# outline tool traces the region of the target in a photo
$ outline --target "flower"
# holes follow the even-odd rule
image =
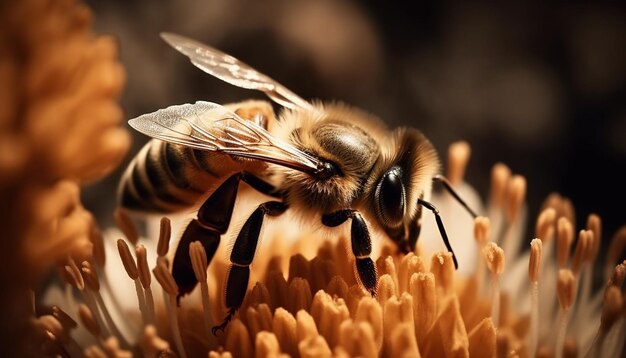
[[[136,299],[130,300],[128,293],[117,295],[119,302],[95,303],[90,308],[76,304],[83,313],[90,309],[92,319],[85,313],[80,317],[100,343],[90,346],[84,353],[90,357],[109,350],[121,354],[136,346],[147,356],[162,355],[227,357],[266,356],[340,357],[413,356],[435,357],[444,356],[571,356],[577,354],[616,356],[623,350],[624,324],[622,286],[626,270],[625,262],[609,272],[604,289],[594,291],[591,283],[601,230],[600,217],[591,214],[575,245],[571,202],[556,194],[550,195],[537,218],[535,240],[526,239],[529,250],[513,250],[524,238],[523,230],[525,181],[502,164],[494,166],[491,195],[485,210],[489,216],[476,218],[470,226],[456,227],[454,217],[446,216],[450,231],[462,236],[452,243],[458,251],[474,245],[479,257],[471,270],[455,271],[451,253],[436,250],[431,256],[421,243],[415,253],[399,255],[393,246],[384,242],[379,247],[377,264],[379,280],[377,297],[371,297],[357,283],[346,240],[339,238],[322,239],[314,235],[295,234],[299,240],[285,240],[285,233],[270,233],[254,262],[252,284],[242,306],[223,334],[213,337],[210,328],[223,318],[223,283],[228,265],[227,255],[218,252],[206,271],[206,255],[201,244],[191,244],[190,253],[199,288],[176,304],[178,290],[169,269],[172,252],[168,253],[171,233],[180,230],[185,220],[163,218],[158,224],[151,222],[154,237],[138,237],[127,214],[121,209],[115,213],[122,232],[105,233],[130,240],[119,239],[116,244],[123,265],[109,258],[107,266],[124,266],[129,284],[135,287]],[[451,145],[448,173],[458,188],[462,188],[462,173],[469,157],[467,143]],[[104,311],[123,305],[117,324],[127,325],[123,317],[134,316],[139,325],[122,335],[108,323]],[[89,295],[98,294],[99,288],[70,280],[70,284]],[[626,232],[624,228],[613,238],[614,246],[623,241]],[[435,197],[442,211],[449,211],[445,198]],[[104,270],[102,281],[112,282],[111,270]],[[135,245],[135,256],[127,243]],[[150,266],[155,280],[151,281]],[[467,247],[458,246],[464,240]]]
[[[91,235],[95,224],[91,214],[82,207],[79,197],[79,185],[100,178],[117,167],[130,145],[128,133],[118,125],[122,117],[117,98],[124,83],[124,70],[117,60],[117,44],[110,36],[96,37],[91,32],[92,15],[87,7],[74,1],[27,0],[16,2],[3,2],[0,17],[3,26],[0,35],[0,188],[2,211],[0,222],[4,229],[0,257],[5,266],[1,273],[3,282],[7,284],[0,298],[0,303],[13,309],[3,321],[1,329],[2,337],[10,342],[2,346],[17,350],[11,355],[22,356],[33,346],[15,344],[28,335],[27,315],[32,314],[30,300],[25,300],[27,290],[36,287],[50,269],[70,255],[81,261],[89,259],[92,252]]]

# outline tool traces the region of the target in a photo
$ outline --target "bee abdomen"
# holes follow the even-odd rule
[[[210,151],[197,150],[181,145],[173,144],[154,139],[146,144],[133,160],[124,174],[120,183],[118,194],[119,202],[123,207],[133,210],[164,213],[178,211],[191,207],[201,198],[206,196],[207,192],[216,186],[222,179],[242,170],[253,172],[263,171],[267,165],[258,161],[246,159],[233,159],[231,156]],[[264,101],[248,101],[225,106],[246,119],[258,121],[266,130],[269,122],[273,122],[275,118],[271,105]]]
[[[171,212],[178,211],[191,206],[201,197],[222,177],[230,172],[227,164],[224,168],[217,164],[218,158],[223,156],[211,152],[201,151],[178,145],[151,139],[142,149],[130,164],[121,182],[119,196],[121,205],[129,209],[154,212]]]

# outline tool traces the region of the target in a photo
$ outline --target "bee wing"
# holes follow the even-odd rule
[[[275,102],[287,108],[302,108],[311,110],[315,110],[313,106],[309,103],[289,90],[278,82],[263,74],[239,60],[235,58],[209,46],[183,36],[170,33],[162,33],[161,36],[165,41],[177,50],[188,57],[193,64],[209,74],[238,87],[262,91]]]
[[[273,163],[292,168],[303,172],[314,173],[321,165],[320,160],[273,136],[267,131],[253,122],[245,120],[221,105],[209,102],[199,101],[194,104],[187,104],[172,106],[129,120],[129,125],[140,132],[156,139],[197,149],[211,151]]]

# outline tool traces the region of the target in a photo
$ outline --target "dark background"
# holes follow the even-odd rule
[[[527,199],[531,218],[536,216],[544,198],[553,190],[573,199],[579,230],[590,212],[598,213],[604,221],[604,244],[626,220],[624,212],[626,147],[626,16],[625,6],[606,2],[539,4],[510,2],[506,4],[449,2],[395,4],[374,1],[298,0],[134,1],[86,1],[95,11],[97,31],[115,35],[120,41],[120,56],[127,69],[128,82],[122,101],[128,119],[174,104],[205,100],[224,104],[250,98],[264,98],[262,94],[235,88],[201,72],[159,38],[159,31],[176,32],[211,45],[237,57],[284,84],[305,99],[341,100],[381,116],[391,126],[408,125],[421,129],[444,156],[448,144],[462,138],[471,144],[473,154],[465,177],[486,199],[492,165],[500,160],[528,179]],[[84,194],[85,204],[99,215],[101,223],[112,223],[113,196],[122,168],[108,179],[90,186]],[[133,149],[126,163],[147,139],[135,133]],[[529,241],[533,234],[534,223],[529,223]]]

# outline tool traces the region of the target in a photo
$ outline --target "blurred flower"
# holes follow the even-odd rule
[[[74,1],[27,0],[18,2],[2,2],[0,16],[2,27],[0,35],[0,190],[2,213],[0,223],[4,229],[0,254],[3,262],[2,281],[8,285],[3,291],[1,303],[15,308],[9,317],[3,321],[2,338],[21,338],[24,327],[17,321],[26,322],[23,315],[31,308],[23,296],[28,288],[36,287],[42,277],[52,266],[71,255],[82,261],[91,256],[92,245],[89,239],[94,223],[91,215],[82,207],[79,197],[79,184],[99,178],[111,171],[122,159],[130,144],[128,133],[117,126],[123,117],[117,99],[124,82],[124,70],[117,60],[117,45],[111,37],[95,37],[90,30],[92,16],[88,8]]]
[[[90,33],[91,13],[86,7],[71,0],[59,1],[32,0],[6,5],[3,13],[2,54],[0,65],[3,77],[0,99],[2,111],[0,118],[2,145],[0,156],[0,170],[9,175],[2,178],[2,189],[15,196],[15,209],[30,220],[24,229],[27,265],[32,272],[40,274],[52,263],[67,256],[67,241],[87,240],[91,219],[81,206],[78,195],[78,184],[102,177],[118,165],[129,147],[129,134],[118,126],[123,116],[117,100],[124,81],[124,70],[117,60],[117,45],[111,37],[96,37]],[[74,252],[84,259],[89,250],[78,243]],[[26,223],[17,221],[8,221],[12,226]],[[58,246],[64,250],[48,250]],[[26,22],[32,26],[23,27]]]

